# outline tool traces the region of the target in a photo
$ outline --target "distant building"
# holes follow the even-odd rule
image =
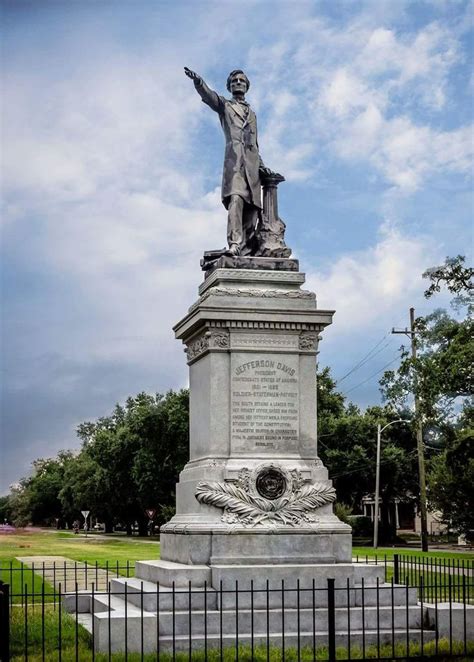
[[[388,517],[391,524],[391,519],[395,518],[395,525],[397,532],[408,532],[421,533],[421,519],[417,510],[415,498],[404,501],[396,498],[393,503],[393,508],[389,508]],[[427,523],[429,535],[440,535],[448,533],[448,526],[443,522],[441,513],[437,511],[427,511]],[[375,512],[375,500],[374,495],[368,495],[362,498],[362,513],[373,521]]]

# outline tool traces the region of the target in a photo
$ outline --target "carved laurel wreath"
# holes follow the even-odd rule
[[[336,496],[335,489],[329,485],[314,483],[305,483],[301,478],[300,472],[292,470],[290,489],[280,498],[273,500],[266,499],[255,493],[252,488],[248,470],[243,470],[237,482],[200,482],[197,486],[195,495],[197,500],[202,503],[224,509],[221,521],[252,527],[259,525],[275,526],[280,525],[296,526],[304,522],[316,522],[317,518],[314,511],[318,508],[335,500]]]

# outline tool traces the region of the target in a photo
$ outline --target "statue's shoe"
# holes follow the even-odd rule
[[[226,252],[225,255],[230,256],[236,256],[240,255],[240,247],[236,244],[232,244]]]

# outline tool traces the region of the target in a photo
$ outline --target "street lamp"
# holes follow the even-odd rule
[[[376,550],[378,546],[378,529],[379,507],[380,479],[380,466],[381,444],[381,433],[388,427],[396,423],[408,423],[407,419],[398,419],[388,423],[382,429],[380,424],[377,425],[377,442],[376,465],[376,475],[375,498],[374,527],[373,546]]]

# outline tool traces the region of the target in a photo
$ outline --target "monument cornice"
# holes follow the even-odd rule
[[[251,329],[319,332],[332,323],[332,318],[335,311],[315,309],[311,310],[285,311],[269,308],[262,310],[255,309],[250,313],[248,308],[203,308],[197,307],[189,313],[177,324],[173,328],[176,338],[186,342],[206,327],[216,327],[234,329]]]

